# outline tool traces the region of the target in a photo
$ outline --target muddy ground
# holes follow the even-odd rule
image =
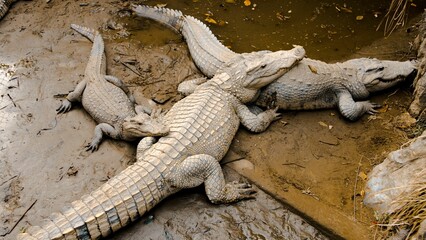
[[[146,45],[131,37],[126,37],[128,32],[116,26],[122,21],[117,15],[128,15],[124,9],[126,2],[112,0],[95,2],[53,1],[48,4],[43,1],[17,2],[0,24],[0,219],[0,239],[14,239],[17,233],[30,225],[37,225],[50,214],[98,187],[109,178],[117,174],[135,160],[135,144],[107,139],[96,153],[85,152],[84,147],[91,139],[96,122],[78,105],[68,114],[57,115],[55,111],[64,95],[71,91],[82,78],[91,46],[89,41],[68,28],[72,22],[101,30],[105,39],[109,74],[117,76],[126,82],[139,100],[144,96],[164,103],[164,108],[168,108],[182,97],[176,93],[177,84],[186,79],[201,75],[191,61],[185,44],[178,36],[170,41],[154,45]],[[283,117],[262,134],[252,134],[243,129],[238,132],[227,157],[223,161],[229,179],[242,179],[228,165],[274,197],[260,190],[256,199],[229,205],[214,205],[209,203],[202,188],[186,191],[164,201],[143,219],[113,236],[112,239],[180,239],[217,239],[221,238],[256,239],[325,239],[324,234],[336,233],[349,239],[371,238],[375,232],[369,227],[374,221],[373,212],[361,204],[365,175],[391,151],[396,149],[407,140],[407,131],[401,131],[406,122],[404,115],[411,98],[410,86],[400,89],[392,89],[377,96],[372,99],[384,105],[380,114],[352,122],[345,121],[336,110],[301,112],[283,112]],[[414,38],[414,34],[401,32],[388,39],[361,50],[358,55],[397,60],[408,59],[408,43]],[[312,220],[322,225],[322,233],[306,222]],[[146,30],[146,34],[158,34],[158,30]],[[305,220],[293,214],[289,210],[301,213]]]

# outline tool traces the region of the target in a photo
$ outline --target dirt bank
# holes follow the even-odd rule
[[[150,28],[146,25],[142,29],[146,35],[166,35],[154,45],[146,45],[133,37],[127,38],[127,31],[116,24],[124,24],[119,16],[129,14],[123,9],[127,2],[111,1],[98,2],[52,1],[47,4],[43,1],[17,2],[0,24],[0,137],[1,144],[0,155],[0,217],[2,224],[0,230],[5,239],[13,239],[18,232],[30,224],[38,224],[53,211],[58,211],[65,205],[96,188],[134,161],[135,143],[106,140],[95,153],[84,152],[84,147],[91,138],[95,124],[88,114],[78,107],[63,115],[56,115],[55,108],[59,107],[61,96],[71,91],[82,77],[91,45],[89,41],[69,29],[71,22],[101,30],[105,39],[109,74],[119,76],[128,84],[138,100],[142,94],[164,104],[165,109],[182,97],[176,93],[177,84],[185,79],[201,75],[190,60],[185,44],[176,35],[170,39],[170,33],[158,27]],[[275,197],[290,203],[325,226],[348,238],[357,238],[371,236],[368,228],[374,219],[370,210],[364,208],[361,203],[364,175],[388,153],[406,141],[406,134],[399,130],[401,113],[405,112],[411,97],[410,91],[392,89],[372,99],[385,106],[377,116],[366,116],[356,123],[346,121],[334,110],[303,112],[284,112],[281,120],[272,125],[267,132],[254,135],[243,129],[239,131],[224,165],[232,167]],[[153,239],[218,238],[278,238],[283,235],[293,239],[318,239],[325,238],[302,219],[292,214],[281,204],[261,191],[256,199],[230,205],[215,206],[209,203],[201,188],[182,193],[163,202],[142,220],[117,234],[112,239],[139,239],[142,233],[144,237]],[[401,56],[393,53],[394,45],[386,50],[374,46],[360,51],[363,56],[402,60]],[[404,50],[411,36],[397,40],[404,43]],[[24,213],[24,217],[11,233],[7,234]],[[238,174],[229,177],[239,179]],[[382,56],[385,51],[392,54]]]

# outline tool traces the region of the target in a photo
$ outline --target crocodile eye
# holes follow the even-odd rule
[[[384,67],[382,67],[378,68],[379,71],[383,71],[384,69]]]
[[[266,67],[268,65],[265,64],[263,65],[261,65],[261,67],[262,69]]]

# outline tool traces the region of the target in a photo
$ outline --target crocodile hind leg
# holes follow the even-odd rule
[[[102,140],[104,134],[105,134],[110,137],[115,139],[119,139],[120,138],[120,134],[118,130],[117,130],[112,126],[106,123],[99,123],[95,128],[94,135],[90,144],[87,145],[86,148],[87,151],[91,151],[93,152],[97,150],[99,145]]]
[[[249,184],[236,182],[226,183],[223,174],[220,164],[214,157],[204,154],[196,155],[187,158],[175,168],[171,176],[167,178],[170,182],[172,186],[183,189],[184,188],[190,188],[198,186],[204,183],[206,193],[210,201],[214,203],[229,203],[239,201],[239,200],[253,198],[255,191]]]
[[[342,115],[351,120],[354,121],[360,118],[360,117],[366,113],[370,114],[374,114],[378,112],[374,109],[380,107],[381,107],[381,105],[367,101],[355,102],[350,93],[345,91],[338,94],[338,106],[340,111]]]
[[[63,113],[67,112],[71,109],[72,105],[72,102],[80,101],[83,93],[86,86],[86,81],[84,80],[80,82],[79,82],[75,89],[67,95],[66,99],[63,100],[61,105],[60,107],[56,109],[57,113]]]
[[[114,76],[108,75],[106,75],[104,76],[105,80],[106,80],[111,83],[123,90],[126,94],[130,100],[133,104],[135,103],[135,99],[133,95],[125,84],[121,80]]]

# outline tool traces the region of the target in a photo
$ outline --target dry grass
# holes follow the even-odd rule
[[[399,204],[401,207],[394,212],[388,215],[382,217],[377,225],[380,235],[379,239],[387,239],[395,234],[398,230],[405,229],[409,231],[405,239],[409,239],[409,237],[416,233],[422,221],[426,220],[426,182],[422,182],[414,185],[414,190],[409,194],[404,195],[394,201],[395,204]]]
[[[398,26],[404,26],[405,23],[407,19],[407,12],[411,1],[409,0],[392,0],[389,8],[388,11],[379,25],[378,24],[377,31],[382,25],[383,23],[384,27],[384,32],[385,36],[387,36],[391,34]]]

